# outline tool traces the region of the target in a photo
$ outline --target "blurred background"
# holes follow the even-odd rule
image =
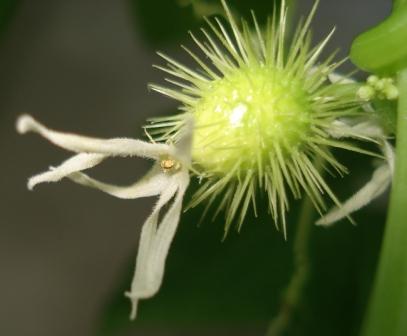
[[[147,90],[147,82],[162,82],[163,74],[150,67],[154,63],[162,63],[154,51],[161,50],[188,63],[189,59],[181,52],[180,43],[191,45],[186,30],[196,30],[202,23],[201,14],[209,15],[220,10],[218,1],[200,0],[0,0],[0,335],[13,336],[174,335],[263,335],[273,314],[277,312],[282,292],[292,270],[292,237],[295,231],[295,205],[289,219],[289,240],[285,241],[265,212],[255,219],[250,213],[240,233],[234,231],[222,242],[223,225],[222,218],[215,221],[205,220],[201,226],[196,226],[203,208],[197,208],[184,214],[169,257],[163,288],[155,298],[141,303],[139,317],[134,323],[128,320],[130,306],[123,294],[130,284],[140,227],[150,210],[154,199],[123,201],[65,181],[54,185],[41,185],[33,192],[28,191],[25,184],[28,177],[62,161],[70,155],[34,135],[18,136],[14,127],[16,116],[28,112],[50,127],[100,137],[141,137],[146,118],[176,112],[176,103]],[[383,197],[355,216],[357,227],[345,221],[328,230],[316,227],[312,230],[312,273],[301,304],[287,335],[356,335],[367,301],[380,244],[387,199]],[[346,56],[352,39],[359,33],[383,19],[390,11],[390,0],[322,0],[313,25],[317,42],[334,26],[338,28],[328,49],[341,48],[340,56]],[[148,162],[135,159],[114,159],[93,170],[93,176],[120,184],[131,183],[148,169]],[[371,176],[371,159],[337,152],[353,173],[346,178],[330,181],[341,198],[347,197]],[[228,0],[232,8],[247,17],[251,7],[263,18],[273,10],[273,1]],[[313,0],[297,0],[296,13],[307,14]],[[343,70],[353,69],[348,63]]]

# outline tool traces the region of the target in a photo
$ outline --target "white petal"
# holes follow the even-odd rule
[[[95,154],[81,153],[72,157],[65,161],[59,166],[48,171],[34,176],[29,179],[28,183],[28,187],[31,191],[36,184],[47,182],[56,182],[69,175],[76,172],[91,168],[98,164],[106,158],[106,156],[101,154]]]
[[[138,299],[148,298],[156,294],[160,287],[163,279],[166,259],[179,222],[184,194],[189,182],[189,171],[191,160],[191,149],[194,124],[192,117],[187,118],[180,137],[175,146],[163,144],[152,144],[137,140],[123,138],[106,140],[81,136],[50,130],[29,116],[21,116],[17,122],[17,130],[21,133],[32,131],[38,133],[56,145],[79,154],[66,161],[58,167],[48,172],[36,176],[30,180],[30,186],[47,181],[57,181],[64,177],[69,177],[74,182],[100,190],[120,198],[133,198],[160,195],[159,199],[152,212],[145,222],[142,229],[136,263],[135,273],[130,292],[125,294],[131,298],[133,307],[131,317],[136,318]],[[156,163],[149,173],[140,181],[130,186],[125,187],[115,186],[95,180],[80,171],[94,166],[109,156],[131,156],[133,155],[156,159]],[[168,171],[163,171],[160,164],[163,156],[169,156],[180,163],[180,168]],[[160,212],[168,202],[172,202],[159,224]]]
[[[387,163],[378,167],[374,172],[370,181],[340,207],[334,208],[316,222],[317,225],[330,225],[348,216],[352,213],[360,209],[385,192],[391,183],[391,172],[388,164]]]
[[[395,151],[393,147],[388,141],[384,141],[382,148],[382,150],[383,152],[388,165],[389,165],[391,174],[393,177],[395,166]]]
[[[137,257],[136,268],[130,292],[125,294],[132,300],[132,307],[131,318],[134,319],[137,314],[138,300],[152,297],[157,293],[161,285],[164,276],[165,264],[169,249],[175,234],[179,221],[182,208],[182,202],[185,191],[189,183],[189,178],[187,170],[185,170],[173,175],[176,189],[169,188],[162,194],[158,203],[153,212],[144,225],[140,239],[139,251]],[[176,191],[175,199],[164,216],[157,229],[157,223],[159,212],[165,201],[167,202],[171,199]]]
[[[178,181],[179,185],[177,194],[172,205],[164,217],[158,228],[158,230],[152,246],[152,254],[150,255],[149,262],[157,268],[152,268],[151,274],[153,282],[157,284],[161,282],[163,275],[164,266],[167,254],[175,233],[179,221],[182,208],[182,203],[185,192],[189,182],[188,172],[184,174],[180,174],[180,178],[183,181]]]
[[[338,73],[334,72],[333,72],[328,75],[328,79],[332,82],[331,83],[348,84],[356,83],[354,82],[356,81],[350,78],[351,77],[346,77]]]
[[[354,125],[348,125],[345,121],[341,120],[337,120],[332,123],[332,127],[328,130],[327,130],[332,137],[337,138],[375,139],[381,139],[386,138],[382,128],[378,125],[370,121],[360,122]]]
[[[66,177],[77,183],[89,187],[100,190],[113,196],[124,199],[134,199],[142,197],[148,197],[155,196],[163,192],[163,190],[169,185],[169,175],[163,172],[160,166],[157,163],[142,179],[129,186],[117,186],[98,181],[83,173],[75,173]]]
[[[175,151],[174,155],[176,159],[180,160],[183,164],[189,166],[191,161],[191,147],[193,142],[194,120],[193,116],[187,115],[184,126],[181,130],[181,134],[179,139],[175,147]]]
[[[16,127],[19,133],[36,132],[56,145],[73,152],[83,152],[104,154],[110,156],[137,156],[156,159],[163,155],[172,154],[170,146],[163,144],[154,144],[138,140],[125,138],[101,139],[60,132],[49,129],[35,120],[30,115],[23,115],[18,118]]]

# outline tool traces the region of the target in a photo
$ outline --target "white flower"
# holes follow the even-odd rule
[[[186,120],[180,139],[175,145],[158,143],[150,143],[138,140],[125,138],[118,138],[105,140],[54,131],[47,128],[28,115],[24,115],[17,120],[17,129],[19,133],[36,132],[56,145],[77,154],[65,161],[59,166],[30,178],[27,185],[30,190],[37,184],[45,182],[56,182],[65,177],[79,184],[97,189],[119,198],[130,199],[153,196],[159,196],[151,214],[146,220],[141,232],[135,272],[130,291],[125,294],[132,300],[131,319],[136,318],[138,301],[154,296],[160,288],[163,278],[166,258],[172,241],[179,222],[183,198],[185,191],[189,184],[190,153],[192,140],[193,122],[192,118]],[[129,186],[119,186],[107,184],[96,180],[81,172],[86,169],[92,168],[107,158],[117,156],[121,157],[136,156],[155,160],[153,167],[141,180]],[[159,221],[160,212],[166,204],[170,205]]]
[[[362,208],[381,195],[387,190],[391,183],[394,171],[395,155],[393,146],[387,141],[382,128],[371,121],[367,120],[353,125],[349,125],[344,121],[336,121],[337,129],[333,127],[330,135],[336,138],[365,138],[375,139],[383,154],[384,158],[383,162],[375,169],[370,180],[357,192],[339,207],[335,207],[317,221],[316,225],[330,225],[344,218],[348,217],[354,212]]]
[[[381,125],[377,124],[371,116],[374,112],[373,108],[368,104],[364,104],[364,109],[367,114],[365,118],[355,121],[348,119],[342,119],[334,121],[330,129],[329,133],[333,138],[340,139],[350,138],[362,140],[368,140],[375,141],[383,154],[384,161],[374,170],[371,178],[365,185],[346,201],[339,206],[333,208],[316,222],[317,225],[329,226],[342,219],[349,218],[351,214],[365,206],[385,192],[390,186],[394,172],[395,154],[393,146],[387,141],[387,137]],[[333,83],[351,84],[357,82],[338,73],[331,73],[328,79]]]
[[[167,62],[167,66],[155,66],[172,76],[166,80],[176,87],[150,86],[153,90],[179,101],[181,114],[157,119],[149,126],[155,139],[167,140],[171,143],[149,143],[138,140],[121,138],[105,140],[52,131],[28,116],[21,116],[16,127],[21,134],[30,131],[38,133],[56,145],[77,153],[57,167],[31,178],[28,183],[29,190],[39,183],[58,181],[66,177],[77,183],[101,190],[118,198],[134,198],[158,195],[158,201],[142,229],[133,283],[127,295],[133,302],[132,319],[136,317],[138,300],[148,298],[157,293],[162,282],[167,254],[179,221],[184,193],[189,183],[189,169],[204,181],[189,204],[192,208],[206,199],[207,208],[218,201],[217,214],[222,208],[226,209],[225,235],[235,219],[239,230],[251,205],[256,215],[256,194],[260,191],[267,195],[270,212],[278,228],[282,228],[286,237],[285,213],[289,210],[289,192],[296,200],[306,193],[320,214],[326,211],[323,194],[328,195],[337,207],[321,218],[316,224],[328,225],[354,212],[385,191],[391,181],[394,154],[382,128],[374,123],[369,112],[360,110],[360,101],[352,92],[333,84],[353,84],[352,80],[335,72],[342,62],[332,62],[331,56],[321,63],[316,62],[334,31],[312,49],[309,27],[316,10],[318,0],[304,23],[300,24],[291,43],[286,45],[287,9],[283,0],[280,12],[274,15],[263,33],[253,13],[254,35],[245,20],[239,25],[225,2],[221,0],[232,36],[219,19],[207,21],[211,32],[202,29],[206,42],[190,35],[212,65],[208,64],[188,49],[185,49],[200,67],[196,71],[167,56],[160,54]],[[330,152],[330,148],[340,148],[374,156],[381,156],[348,142],[346,137],[378,144],[387,160],[374,173],[368,184],[342,205],[314,163],[324,160],[327,169],[332,168],[341,175],[348,171]],[[148,174],[135,184],[125,187],[111,185],[97,181],[81,172],[113,156],[137,156],[155,160],[155,164]],[[384,97],[396,97],[391,83],[388,79],[384,84],[388,85]],[[170,202],[165,214],[160,218],[160,210]],[[192,133],[194,129],[195,142],[192,147]],[[194,128],[191,114],[197,124]]]

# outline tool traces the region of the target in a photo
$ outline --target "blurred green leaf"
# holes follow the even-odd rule
[[[404,2],[400,1],[394,8],[390,16],[374,27],[356,37],[352,44],[350,55],[351,59],[357,66],[365,71],[389,75],[394,75],[399,71],[407,67],[407,7]]]
[[[135,19],[137,32],[141,32],[146,41],[155,47],[173,42],[177,42],[186,37],[189,30],[196,31],[204,24],[203,16],[210,16],[216,14],[222,14],[223,11],[219,0],[131,0],[132,9]],[[280,2],[257,0],[250,1],[244,0],[229,0],[228,4],[234,12],[250,20],[251,16],[250,10],[253,9],[260,22],[264,22],[268,15],[272,14],[274,8],[274,4]]]
[[[18,2],[19,4],[19,0],[0,0],[0,38],[2,37],[3,33],[7,26],[14,13],[15,7],[16,9]]]

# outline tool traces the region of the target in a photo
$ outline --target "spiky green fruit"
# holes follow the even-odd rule
[[[222,174],[226,174],[239,162],[240,167],[246,169],[263,169],[257,166],[268,161],[271,154],[275,155],[277,146],[285,154],[291,152],[303,142],[309,133],[312,122],[311,107],[301,81],[295,79],[290,81],[284,78],[284,73],[272,68],[259,65],[243,69],[239,68],[235,73],[213,82],[202,94],[202,98],[196,106],[194,113],[197,125],[201,126],[195,134],[195,143],[193,155],[197,163],[206,169]],[[221,156],[218,152],[224,149]],[[202,127],[202,125],[212,125],[208,127]]]
[[[270,211],[276,223],[280,223],[285,232],[285,214],[289,206],[289,190],[295,198],[300,198],[302,191],[307,192],[319,212],[325,211],[325,204],[322,194],[328,194],[336,204],[340,204],[314,165],[314,160],[324,160],[326,169],[332,168],[341,174],[347,170],[331,155],[330,146],[364,152],[357,147],[331,136],[336,119],[346,117],[351,118],[357,115],[355,95],[345,90],[335,89],[341,84],[332,84],[329,78],[342,62],[332,62],[333,55],[321,63],[317,61],[333,31],[321,42],[311,48],[310,24],[317,6],[317,2],[303,25],[299,26],[287,49],[286,26],[287,9],[283,1],[280,13],[269,20],[264,30],[260,29],[253,13],[253,29],[244,21],[238,26],[224,0],[222,0],[229,28],[216,18],[214,22],[207,20],[211,32],[202,29],[206,42],[191,35],[196,44],[210,61],[209,65],[188,49],[183,47],[199,65],[199,70],[194,70],[165,55],[160,54],[168,63],[166,67],[156,66],[174,77],[167,80],[177,87],[173,89],[152,84],[151,88],[181,102],[184,114],[155,120],[148,127],[157,140],[176,140],[186,114],[192,114],[195,119],[193,154],[194,170],[204,181],[191,202],[192,207],[206,199],[209,206],[215,202],[219,203],[218,210],[226,208],[226,231],[236,216],[240,226],[244,219],[249,205],[253,204],[255,212],[255,195],[258,189],[264,191],[268,197]]]

